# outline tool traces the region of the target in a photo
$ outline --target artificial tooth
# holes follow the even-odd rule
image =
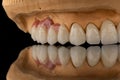
[[[118,38],[117,31],[115,27],[115,26],[112,21],[108,20],[105,20],[102,24],[101,29],[101,33],[100,31],[101,35],[101,40],[102,44],[113,44],[118,42]]]
[[[100,42],[100,36],[99,32],[97,28],[94,24],[91,23],[87,25],[86,32],[86,39],[89,44],[99,44]]]
[[[86,39],[85,33],[81,26],[79,24],[75,23],[74,23],[71,28],[70,33],[70,40],[71,44],[77,45],[81,45],[81,44],[85,43]]]
[[[47,61],[48,56],[47,49],[48,51],[47,46],[41,45],[37,48],[39,49],[38,52],[37,57],[38,55],[38,61],[39,59],[40,63],[45,64]]]
[[[120,44],[118,47],[118,60],[120,63]]]
[[[94,66],[99,62],[100,58],[100,51],[101,53],[100,48],[99,46],[95,46],[87,48],[87,57],[88,63],[90,66]]]
[[[60,47],[58,50],[58,53],[59,59],[62,65],[64,66],[69,62],[70,56],[69,49],[68,49],[64,47]]]
[[[46,28],[42,26],[38,26],[38,31],[37,38],[38,36],[37,41],[42,44],[43,44],[47,42],[47,32]]]
[[[32,46],[31,52],[32,50],[32,55],[33,59],[37,60],[37,46],[35,45],[36,46]]]
[[[31,38],[35,41],[36,41],[36,34],[37,36],[36,31],[37,30],[35,26],[34,25],[31,29],[30,34],[31,34]]]
[[[48,29],[48,34],[47,39],[48,43],[52,45],[56,43],[57,41],[57,34],[55,30],[54,31],[53,27],[50,27],[49,31]]]
[[[64,44],[69,41],[69,32],[65,25],[61,25],[59,28],[58,35],[58,42],[62,44]]]
[[[48,46],[48,56],[50,61],[54,64],[55,64],[57,57],[58,52],[57,47],[53,46]]]
[[[86,56],[86,49],[85,48],[76,46],[77,47],[72,47],[70,50],[70,54],[72,61],[73,65],[77,68],[81,66],[85,60]]]
[[[120,44],[120,22],[117,27],[118,35],[118,41]]]
[[[107,46],[102,46],[102,59],[104,66],[108,68],[113,66],[116,62],[118,55],[118,46],[116,45],[105,45]]]

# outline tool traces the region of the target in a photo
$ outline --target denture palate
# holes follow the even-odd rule
[[[116,26],[112,21],[107,19],[102,22],[99,29],[98,28],[95,24],[96,23],[89,22],[91,23],[86,24],[86,28],[84,30],[83,28],[80,24],[76,23],[71,23],[71,26],[69,30],[68,27],[64,24],[54,23],[52,19],[48,17],[42,20],[36,19],[35,18],[35,22],[34,22],[30,32],[31,36],[33,40],[38,42],[39,43],[43,44],[48,43],[51,45],[53,45],[58,42],[61,44],[65,44],[65,43],[69,42],[74,45],[81,45],[85,43],[86,42],[90,44],[100,44],[100,42],[103,44],[114,44],[120,42],[120,24],[118,24],[117,28]]]
[[[93,67],[100,63],[102,63],[103,67],[110,68],[114,66],[117,62],[118,61],[120,60],[120,49],[119,51],[120,47],[120,46],[116,45],[105,45],[100,48],[99,46],[91,46],[86,49],[84,47],[80,46],[67,47],[61,46],[57,46],[57,47],[50,45],[52,46],[42,45],[33,45],[31,51],[32,49],[32,54],[33,60],[37,63],[35,64],[46,66],[47,68],[54,69],[56,65],[60,66],[64,66],[63,67],[70,63],[72,64],[74,68],[80,68],[86,61],[88,65],[88,66]],[[50,65],[52,66],[49,66]]]

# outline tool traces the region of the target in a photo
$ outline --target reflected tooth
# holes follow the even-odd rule
[[[58,50],[57,52],[57,47],[53,46],[49,46],[48,49],[48,56],[50,60],[54,65],[55,63],[55,62],[57,58]]]
[[[33,59],[37,60],[37,46],[36,45],[31,47],[33,48],[31,49],[32,51],[32,55]]]
[[[82,65],[85,60],[86,56],[86,49],[85,48],[76,46],[77,47],[72,47],[70,51],[70,53],[73,65],[76,67],[80,67]]]
[[[120,44],[120,22],[117,27],[118,35],[118,41]]]
[[[118,46],[116,45],[108,45],[106,46],[102,46],[102,59],[104,66],[108,67],[108,68],[113,66],[116,62],[118,55]]]
[[[52,45],[56,43],[57,41],[57,34],[55,30],[54,31],[53,27],[50,27],[49,31],[48,29],[48,34],[47,39],[48,43]]]
[[[42,44],[43,44],[47,42],[47,31],[45,27],[39,26],[38,27],[38,28],[37,41]]]
[[[81,45],[81,44],[85,43],[86,39],[84,30],[82,28],[79,24],[75,23],[74,23],[71,28],[70,33],[70,40],[71,44],[77,45]]]
[[[65,66],[68,62],[70,58],[70,54],[68,49],[64,47],[60,47],[58,50],[58,53],[59,59],[62,65]]]
[[[87,42],[90,44],[99,44],[100,42],[100,36],[99,32],[97,28],[94,24],[90,23],[89,25],[88,23],[86,30],[86,34]]]
[[[87,57],[88,63],[90,66],[94,66],[99,62],[100,58],[100,47],[98,46],[93,46],[95,47],[91,47],[87,48]]]
[[[115,26],[112,21],[108,20],[106,20],[102,23],[101,30],[101,40],[102,44],[110,44],[117,43],[118,39],[117,31],[115,27]]]
[[[69,41],[69,32],[65,25],[61,25],[59,28],[58,35],[58,42],[62,44],[64,44]]]
[[[120,63],[120,44],[118,47],[118,59]]]
[[[38,60],[41,62],[39,63],[45,64],[47,61],[48,55],[47,50],[47,46],[41,45],[38,47],[38,53],[37,51]]]

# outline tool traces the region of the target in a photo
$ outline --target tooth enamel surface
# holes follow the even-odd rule
[[[38,47],[38,49],[37,53],[38,59],[40,62],[40,63],[45,64],[47,61],[48,56],[47,49],[48,51],[47,46],[42,45]]]
[[[81,66],[85,60],[86,56],[86,49],[82,47],[76,46],[77,47],[72,47],[70,50],[70,54],[73,65],[77,68]]]
[[[48,56],[50,61],[55,64],[57,57],[58,52],[57,47],[53,46],[48,46]]]
[[[58,50],[58,53],[59,59],[62,65],[65,66],[68,62],[70,58],[70,56],[69,49],[68,49],[64,47],[60,47]]]
[[[65,25],[61,25],[59,28],[58,35],[58,42],[62,44],[64,44],[69,41],[69,32],[67,28],[66,29]]]
[[[118,35],[118,41],[120,44],[120,22],[117,27]]]
[[[31,29],[31,33],[30,31],[31,35],[31,37],[35,42],[37,38],[35,37],[37,37],[36,34],[37,36],[36,31],[37,30],[35,26],[34,25]]]
[[[87,57],[88,63],[90,66],[94,66],[99,62],[100,58],[100,51],[101,53],[100,48],[99,46],[95,46],[93,47],[88,47],[87,50]]]
[[[108,45],[106,46],[102,46],[102,60],[105,67],[109,67],[108,68],[113,66],[116,62],[118,55],[118,46],[116,45]]]
[[[38,28],[37,32],[38,31],[37,37],[37,41],[42,44],[43,44],[47,42],[47,31],[44,27],[40,26],[38,26],[37,30]]]
[[[74,23],[71,28],[70,33],[70,40],[71,44],[77,45],[81,45],[81,44],[85,43],[86,39],[85,33],[81,26],[79,24],[75,23]]]
[[[118,42],[118,37],[117,32],[115,26],[112,21],[108,20],[105,20],[102,24],[101,28],[100,32],[101,30],[100,34],[101,32],[101,40],[102,44],[113,44]]]
[[[50,28],[48,31],[48,33],[47,40],[50,45],[51,45],[55,44],[57,41],[57,34],[55,30],[51,27]]]
[[[37,46],[35,45],[36,46],[32,46],[32,55],[33,59],[37,60]]]
[[[118,59],[120,63],[120,44],[118,47]]]
[[[100,42],[100,36],[99,32],[97,28],[94,24],[91,23],[87,25],[86,32],[86,39],[89,44],[99,44]]]

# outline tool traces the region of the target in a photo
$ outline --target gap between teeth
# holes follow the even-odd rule
[[[39,60],[40,63],[44,64],[48,63],[46,62],[49,61],[53,63],[51,64],[56,64],[56,66],[58,61],[60,65],[61,63],[61,66],[65,66],[67,65],[69,61],[71,61],[74,67],[77,68],[78,68],[83,65],[84,62],[87,61],[88,65],[92,67],[97,65],[101,60],[102,62],[104,67],[110,68],[110,67],[114,66],[118,59],[120,62],[120,46],[116,45],[105,45],[101,47],[103,48],[101,48],[98,46],[94,46],[88,47],[86,50],[84,47],[80,46],[69,47],[69,48],[63,46],[59,47],[52,46],[38,45],[33,45],[31,51],[32,49],[32,56],[34,60]]]
[[[31,29],[30,34],[31,32],[31,36],[33,40],[38,42],[39,43],[43,44],[48,43],[51,45],[55,44],[57,42],[61,43],[59,44],[64,44],[68,42],[69,42],[74,45],[81,45],[85,43],[86,42],[90,44],[99,44],[101,42],[103,44],[112,44],[120,42],[120,23],[116,28],[113,22],[109,20],[105,20],[104,22],[103,20],[102,26],[101,24],[100,31],[95,24],[91,23],[90,23],[86,26],[86,30],[84,31],[81,25],[76,23],[73,23],[70,30],[68,30],[66,26],[63,24],[62,24],[58,27],[57,27],[53,25],[51,25],[49,29],[46,29],[45,26],[42,25],[42,28],[41,25],[37,26],[38,27],[33,26]],[[59,30],[56,30],[57,29]]]

